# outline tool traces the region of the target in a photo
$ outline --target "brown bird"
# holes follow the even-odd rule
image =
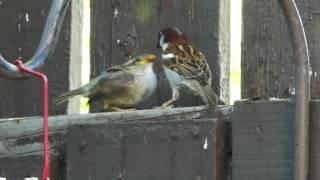
[[[172,89],[172,98],[161,105],[162,108],[169,106],[173,103],[179,99],[180,94],[179,92],[182,87],[185,87],[189,89],[195,94],[200,96],[206,104],[213,106],[224,103],[216,94],[213,90],[211,86],[211,79],[212,81],[211,72],[209,66],[205,59],[204,55],[190,44],[185,34],[175,27],[170,27],[160,31],[158,37],[158,41],[157,46],[162,49],[162,60],[165,73],[170,85]]]
[[[155,90],[157,85],[157,80],[156,75],[153,70],[153,65],[156,59],[157,59],[155,55],[151,54],[146,54],[133,58],[129,59],[127,62],[121,65],[113,66],[103,73],[90,81],[89,83],[77,89],[67,92],[63,94],[55,100],[55,104],[59,104],[74,96],[81,96],[88,97],[89,99],[88,103],[99,102],[103,104],[103,109],[106,110],[117,111],[121,111],[126,110],[124,108],[131,108],[150,97]]]

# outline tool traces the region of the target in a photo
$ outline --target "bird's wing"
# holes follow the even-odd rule
[[[133,74],[129,73],[124,70],[119,66],[117,66],[109,69],[91,81],[93,83],[91,89],[90,87],[89,99],[90,99],[89,103],[98,100],[114,96],[118,94],[125,93],[126,93],[127,89],[127,87],[131,85],[134,81],[135,78]]]
[[[204,55],[200,52],[192,47],[191,45],[187,44],[171,44],[163,53],[164,58],[165,57],[170,57],[162,62],[167,67],[181,75],[187,79],[195,79],[203,85],[207,85],[207,84],[211,85],[211,74],[209,66],[205,59]]]

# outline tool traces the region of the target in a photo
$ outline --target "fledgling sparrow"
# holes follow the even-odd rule
[[[179,99],[180,93],[179,94],[180,89],[186,87],[191,90],[194,94],[198,95],[203,99],[204,103],[213,106],[224,103],[216,94],[213,90],[211,86],[211,79],[212,81],[211,72],[209,66],[205,59],[204,55],[190,44],[185,34],[176,27],[170,27],[160,31],[158,35],[158,40],[157,47],[162,49],[162,60],[165,73],[170,85],[172,89],[172,98],[161,105],[162,108],[167,107]]]
[[[123,107],[124,108],[130,108],[134,107],[152,95],[156,88],[157,84],[157,80],[156,75],[153,70],[153,65],[157,57],[152,54],[146,54],[140,56],[129,59],[128,61],[121,65],[114,66],[109,69],[90,81],[89,83],[79,88],[65,93],[60,96],[55,100],[55,104],[59,104],[74,96],[82,96],[90,98],[88,103],[99,102],[103,104],[103,110],[120,111],[124,111]]]

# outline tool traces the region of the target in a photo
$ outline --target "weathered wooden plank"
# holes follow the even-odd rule
[[[156,48],[157,35],[160,30],[168,26],[176,26],[182,29],[190,38],[193,44],[205,54],[213,72],[213,86],[215,91],[219,94],[221,86],[220,63],[224,57],[219,56],[219,40],[226,38],[219,37],[219,34],[229,36],[229,33],[219,33],[219,28],[224,26],[219,26],[219,1],[197,1],[145,0],[124,1],[120,0],[105,1],[103,0],[96,0],[92,2],[92,27],[91,31],[94,36],[91,43],[94,49],[91,56],[95,61],[92,62],[92,74],[95,76],[111,65],[122,63],[127,57],[142,53],[152,53],[160,55],[160,50]],[[149,101],[144,103],[141,108],[149,108],[153,106],[158,106],[170,97],[171,93],[166,80],[158,62],[155,68],[159,75],[159,85],[155,94]],[[182,100],[177,103],[180,106],[188,106],[201,104],[200,99],[189,95],[182,95]],[[228,43],[225,44],[224,54],[228,54]],[[228,82],[228,78],[223,77],[224,83]],[[228,87],[224,90],[228,92]],[[228,32],[227,28],[223,31]]]
[[[12,62],[19,57],[24,61],[30,60],[38,45],[48,12],[51,0],[36,0],[32,1],[22,0],[11,0],[9,1],[1,1],[0,6],[0,24],[2,25],[0,29],[0,52],[4,57]],[[32,116],[41,114],[42,110],[42,100],[41,102],[42,87],[38,80],[31,79],[20,81],[12,81],[0,78],[0,91],[1,95],[0,110],[0,118],[23,116]],[[69,33],[70,14],[69,11],[66,15],[64,24],[60,33],[60,37],[55,51],[43,69],[43,70],[48,76],[50,83],[50,93],[51,97],[57,96],[59,94],[68,89],[68,84],[69,44]],[[65,106],[51,108],[51,114],[55,114],[65,112]]]
[[[232,145],[233,159],[232,176],[233,180],[249,180],[253,179],[258,180],[289,180],[293,179],[293,162],[294,140],[294,106],[292,102],[287,101],[263,102],[238,102],[234,105],[234,109],[232,129]]]
[[[70,129],[68,133],[67,160],[67,179],[73,180],[96,179],[130,179],[134,180],[149,179],[159,180],[168,179],[182,179],[186,180],[203,179],[209,180],[210,179],[224,179],[225,175],[224,168],[224,153],[225,135],[226,131],[224,121],[213,119],[206,119],[202,120],[183,120],[148,122],[107,125],[95,125],[75,126]]]
[[[319,123],[320,115],[320,101],[318,101],[311,104],[311,116],[310,116],[312,120],[310,126],[311,137],[310,158],[310,180],[315,180],[319,179],[320,175],[319,169],[320,165],[320,121]]]
[[[207,112],[204,107],[191,107],[189,108],[179,108],[163,110],[147,110],[122,113],[103,113],[83,115],[74,115],[53,117],[49,118],[49,126],[51,141],[51,148],[55,151],[65,143],[64,135],[69,127],[74,125],[97,124],[129,123],[162,120],[185,119],[195,119],[208,116],[213,117],[218,117],[222,119],[230,119],[231,111],[231,107],[222,107],[218,108],[212,112]],[[38,154],[42,151],[42,118],[30,117],[32,118],[4,120],[6,119],[0,120],[0,158],[5,157]]]
[[[201,164],[206,167],[213,167],[212,171],[209,172],[210,168],[204,169],[198,168],[201,175],[205,172],[207,173],[218,172],[215,176],[218,178],[225,175],[224,166],[223,167],[224,157],[220,154],[226,152],[222,148],[228,148],[226,141],[223,137],[227,134],[227,128],[225,124],[231,117],[231,107],[221,107],[211,112],[206,111],[204,107],[192,107],[188,108],[182,108],[159,110],[149,110],[121,113],[105,113],[82,115],[74,115],[53,117],[49,119],[50,141],[50,150],[53,157],[51,162],[53,168],[52,172],[53,178],[58,180],[65,179],[65,174],[68,169],[65,165],[66,161],[78,154],[78,144],[73,148],[66,135],[69,128],[73,129],[87,127],[95,127],[99,131],[104,128],[111,129],[110,133],[115,132],[121,127],[125,127],[131,133],[136,133],[135,136],[129,136],[127,142],[133,145],[137,142],[144,142],[143,138],[133,139],[138,136],[142,137],[145,134],[139,133],[138,129],[144,130],[144,126],[151,131],[159,129],[162,126],[164,131],[166,124],[172,124],[171,129],[166,129],[171,131],[173,141],[175,141],[175,136],[179,137],[181,133],[186,132],[191,133],[193,145],[200,144],[198,151],[195,147],[195,152],[200,152],[196,155],[202,154],[201,158],[197,159],[195,154],[187,160],[193,160],[195,164]],[[26,176],[40,176],[41,170],[43,146],[42,141],[42,119],[34,117],[24,119],[20,118],[12,119],[0,119],[0,174],[10,179],[21,179]],[[201,149],[205,139],[200,136],[205,133],[208,140],[208,152],[202,152]],[[199,119],[209,117],[217,117],[223,120],[206,122]],[[69,152],[73,149],[77,149],[74,155],[66,155],[67,143]],[[208,163],[214,163],[206,157],[215,157],[214,166],[207,166]],[[152,148],[146,145],[149,155],[153,153]],[[139,162],[130,161],[128,166],[132,166]],[[150,132],[150,136],[154,138],[159,138]],[[177,150],[184,149],[180,143]],[[217,147],[217,151],[212,151],[213,145]],[[101,152],[99,147],[92,150]],[[211,122],[215,122],[215,126],[210,126]],[[115,157],[117,153],[109,155]],[[94,140],[87,143],[96,143]],[[81,143],[79,140],[72,143]],[[167,149],[168,145],[161,148]],[[204,130],[198,127],[204,126]],[[127,151],[133,152],[131,148]],[[149,138],[150,143],[154,142]],[[183,144],[183,145],[189,146],[189,144]],[[89,166],[91,161],[87,162]],[[162,145],[160,143],[157,147]]]
[[[40,134],[35,134],[22,136],[8,139],[4,140],[1,140],[0,145],[0,158],[19,157],[23,157],[37,155],[42,155],[43,153],[43,137],[42,133]],[[66,130],[62,130],[58,131],[51,131],[49,135],[50,143],[50,152],[57,155],[61,154],[61,149],[63,149],[66,143],[65,138]]]
[[[229,0],[220,0],[219,3],[219,36],[218,47],[220,66],[220,94],[221,98],[225,101],[226,104],[229,104],[230,100],[230,50],[231,45],[230,47],[231,39],[230,41],[231,27],[231,1]]]
[[[71,90],[76,89],[83,85],[85,77],[89,75],[85,73],[84,69],[89,68],[85,63],[91,60],[88,58],[84,51],[85,38],[83,36],[85,19],[85,15],[84,4],[89,1],[83,0],[73,0],[71,6],[71,32],[70,53],[69,76],[69,87]],[[80,97],[77,97],[69,99],[67,113],[70,114],[81,114],[80,105],[81,107]]]
[[[42,179],[42,166],[43,162],[42,157],[41,155],[34,155],[36,156],[16,157],[0,158],[0,171],[1,177],[4,177],[11,180],[22,180],[27,177],[38,177],[38,179]],[[54,180],[61,180],[65,179],[64,169],[65,167],[65,163],[60,157],[53,154],[52,153],[50,162],[51,170],[50,168],[51,175],[51,179]]]
[[[246,180],[250,179],[259,180],[281,180],[289,180],[293,179],[294,137],[294,105],[292,101],[282,100],[283,101],[259,102],[237,102],[234,107],[232,130],[233,165],[232,176],[234,180]],[[316,100],[311,102],[311,122],[310,163],[310,179],[313,180],[319,179],[320,155],[319,131],[320,127],[319,121],[320,107],[320,101]]]
[[[293,53],[289,35],[287,29],[286,23],[279,5],[277,1],[263,0],[255,1],[247,0],[243,0],[243,18],[242,63],[242,98],[265,97],[286,97],[286,89],[294,87],[295,79],[294,81]],[[320,63],[316,60],[320,58],[320,37],[318,33],[320,30],[320,1],[316,0],[310,1],[296,0],[302,18],[306,33],[308,42],[312,69],[312,82],[311,95],[315,98],[320,97],[319,80]]]
[[[310,23],[309,27],[311,32],[314,36],[313,37],[308,39],[309,44],[310,56],[313,60],[311,66],[312,64],[313,69],[313,73],[311,77],[311,93],[312,97],[316,98],[320,98],[320,86],[319,88],[320,83],[320,79],[319,75],[320,69],[320,64],[319,60],[320,54],[320,38],[319,34],[320,30],[320,8],[318,8],[317,11],[314,10],[312,18],[313,18]],[[317,1],[313,1],[313,6],[320,7],[320,2],[319,0]]]

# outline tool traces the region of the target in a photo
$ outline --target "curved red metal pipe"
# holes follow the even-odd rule
[[[42,180],[49,180],[50,178],[50,157],[49,150],[48,123],[48,79],[46,75],[40,72],[34,70],[25,66],[22,62],[21,60],[16,60],[15,63],[16,65],[22,73],[26,73],[31,74],[31,75],[41,79],[43,82],[43,111],[44,121],[43,128],[44,133],[43,137],[44,141],[44,156],[43,173]]]

